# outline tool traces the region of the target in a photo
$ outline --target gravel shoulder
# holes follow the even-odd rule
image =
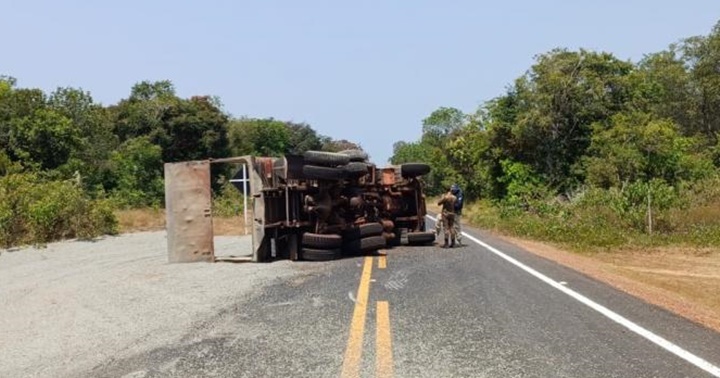
[[[26,248],[14,251],[0,250],[0,368],[0,376],[47,377],[72,376],[73,372],[86,371],[102,363],[173,343],[186,334],[193,324],[208,318],[224,307],[252,297],[260,288],[312,270],[312,266],[285,260],[266,264],[199,263],[187,264],[169,264],[167,260],[165,231],[155,231],[108,237],[93,242],[67,241],[49,244],[46,248]],[[216,237],[216,254],[239,254],[249,249],[250,237]]]

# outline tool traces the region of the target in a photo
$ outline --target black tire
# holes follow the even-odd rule
[[[352,149],[348,150],[341,151],[338,153],[348,156],[351,162],[363,162],[367,161],[368,157],[368,154],[364,151],[356,149]]]
[[[387,244],[384,236],[380,235],[378,236],[371,236],[363,238],[350,241],[345,244],[344,249],[346,251],[349,253],[365,253],[381,249],[386,248]]]
[[[360,232],[361,237],[381,235],[383,231],[383,227],[381,223],[367,223],[359,226]]]
[[[394,229],[392,233],[394,237],[390,240],[388,240],[387,245],[394,247],[396,247],[402,245],[402,234],[399,229]]]
[[[363,176],[368,173],[368,167],[366,163],[358,162],[352,162],[343,167],[348,177],[358,177]]]
[[[325,166],[329,166],[333,167],[345,165],[350,162],[350,158],[346,155],[341,154],[337,153],[320,151],[314,151],[306,151],[303,156],[306,163],[315,164]]]
[[[328,261],[338,259],[342,257],[342,249],[321,249],[303,248],[301,252],[301,257],[303,260],[314,261]]]
[[[324,234],[304,233],[302,239],[302,246],[307,247],[322,249],[331,249],[340,248],[342,245],[342,238],[340,235],[332,234]]]
[[[436,240],[436,235],[432,232],[413,232],[407,234],[408,244],[413,245],[422,245],[431,243]]]
[[[341,168],[324,167],[320,166],[309,165],[305,165],[303,168],[303,174],[307,179],[320,180],[341,180],[346,178],[345,170]]]
[[[404,177],[414,177],[424,175],[430,172],[430,165],[423,163],[406,163],[401,165],[400,170],[401,168],[401,175]]]
[[[379,223],[367,223],[347,230],[342,234],[346,241],[349,241],[359,239],[371,236],[381,235],[383,231],[383,226]]]
[[[381,234],[386,240],[386,246],[392,246],[394,241],[396,237],[395,233],[391,232],[384,232]]]

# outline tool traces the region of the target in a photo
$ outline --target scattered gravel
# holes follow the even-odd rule
[[[165,231],[119,235],[92,242],[70,241],[49,244],[46,248],[28,248],[12,251],[0,249],[0,377],[53,377],[70,375],[74,371],[89,369],[107,360],[119,358],[174,342],[188,332],[194,322],[201,321],[226,306],[254,293],[259,287],[303,272],[288,260],[265,264],[203,263],[168,264]],[[250,236],[240,237],[216,237],[216,255],[240,255],[249,253]]]

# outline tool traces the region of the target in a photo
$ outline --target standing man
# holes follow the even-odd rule
[[[461,220],[462,210],[464,202],[464,196],[462,191],[457,184],[453,184],[451,188],[451,193],[456,197],[455,208],[455,217],[454,222],[456,238],[457,238],[458,245],[462,245],[462,233]]]
[[[449,191],[439,199],[438,205],[442,206],[441,217],[442,215],[442,226],[444,230],[444,244],[441,248],[448,248],[448,242],[450,238],[450,248],[455,247],[456,233],[454,222],[455,218],[455,205],[457,201],[456,196]]]

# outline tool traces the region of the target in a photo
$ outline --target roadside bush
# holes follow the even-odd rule
[[[68,238],[90,239],[105,234],[117,234],[117,223],[110,204],[107,200],[91,200],[77,183],[72,181],[44,181],[34,174],[12,174],[0,178],[0,244],[6,247],[28,243],[43,243]]]
[[[540,178],[535,174],[530,166],[509,160],[505,160],[501,162],[504,175],[499,181],[506,186],[506,194],[501,203],[502,210],[504,215],[519,215],[522,211],[537,212],[552,212],[552,209],[548,207],[546,200],[549,196],[550,191]]]
[[[631,183],[622,188],[585,188],[572,195],[569,201],[547,200],[532,200],[533,206],[524,211],[515,208],[509,212],[506,202],[480,201],[466,205],[465,220],[475,225],[499,231],[514,236],[564,244],[578,251],[590,251],[628,246],[651,246],[673,244],[692,246],[707,246],[720,245],[720,177],[715,176],[692,182],[682,182],[672,187],[661,180]],[[648,193],[652,210],[653,232],[648,235]]]
[[[220,217],[231,217],[240,215],[243,211],[243,194],[229,182],[222,178],[221,179],[221,187],[218,195],[215,195],[213,199],[212,208],[213,216]]]

